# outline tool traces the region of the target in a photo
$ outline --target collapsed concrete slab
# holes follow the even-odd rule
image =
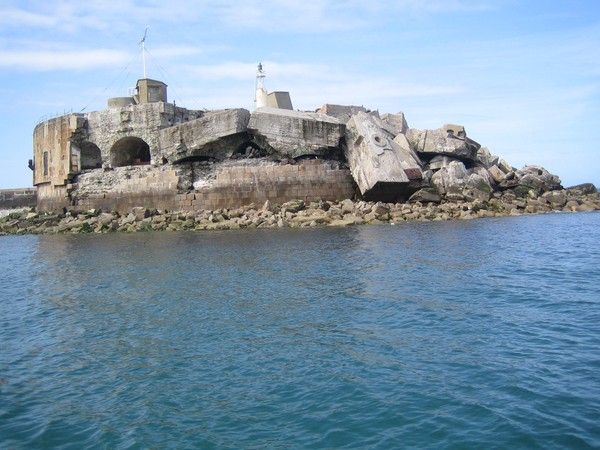
[[[367,109],[362,106],[344,105],[326,104],[317,110],[318,113],[325,114],[336,118],[342,122],[342,123],[346,124],[351,117],[359,112],[368,112]]]
[[[159,135],[159,146],[161,150],[160,156],[171,163],[192,158],[204,157],[220,160],[231,157],[238,149],[242,145],[252,139],[247,131],[250,114],[247,109],[235,109],[212,111],[206,113],[200,118],[171,127],[160,130]]]
[[[252,112],[248,126],[249,131],[254,135],[254,140],[258,146],[264,149],[269,153],[284,158],[295,158],[315,155],[329,158],[341,154],[340,141],[344,134],[345,125],[337,119],[323,114],[285,110],[266,107],[261,107]]]
[[[477,153],[481,146],[478,143],[467,137],[464,127],[460,125],[455,125],[447,124],[436,130],[425,130],[409,129],[407,133],[407,137],[416,151],[420,154],[433,156],[438,155],[449,156],[458,159],[469,161],[477,161]]]
[[[421,187],[423,176],[420,163],[407,149],[401,147],[385,130],[380,118],[372,114],[360,112],[350,119],[346,127],[346,141],[347,145],[346,154],[350,169],[362,195],[367,199],[375,199],[388,202],[406,199]]]
[[[404,113],[400,112],[396,114],[392,114],[386,113],[381,116],[382,121],[386,126],[386,130],[392,133],[396,136],[400,134],[406,134],[409,128],[405,117]]]

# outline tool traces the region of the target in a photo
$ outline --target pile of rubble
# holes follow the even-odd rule
[[[94,233],[153,231],[212,230],[226,230],[248,228],[266,228],[340,226],[417,221],[458,220],[556,212],[582,212],[600,210],[600,195],[592,183],[565,189],[549,191],[539,195],[535,189],[507,190],[503,192],[494,192],[488,200],[475,197],[469,200],[461,199],[454,201],[444,200],[436,193],[417,193],[407,203],[392,203],[345,200],[337,202],[326,201],[307,203],[301,200],[290,201],[281,205],[271,205],[268,201],[262,206],[252,204],[239,208],[186,212],[173,212],[152,210],[142,207],[133,208],[128,214],[95,210],[78,212],[70,211],[60,214],[41,214],[34,211],[15,211],[0,219],[0,235],[20,234]]]

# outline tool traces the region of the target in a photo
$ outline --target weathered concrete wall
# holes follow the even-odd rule
[[[71,171],[71,158],[70,153],[71,145],[70,140],[74,131],[72,127],[73,123],[77,124],[77,115],[65,115],[40,123],[35,127],[33,136],[34,176],[33,184],[38,185],[42,183],[51,183],[52,185],[61,186],[67,184]]]
[[[37,200],[37,188],[19,188],[17,189],[0,189],[0,209],[4,209],[22,207],[35,207]]]
[[[109,171],[97,170],[79,176],[72,192],[72,200],[69,206],[78,209],[98,209],[125,212],[136,206],[141,206],[165,210],[171,210],[176,209],[179,177],[177,171],[170,167],[155,168],[150,166],[142,166],[140,167],[123,167]]]
[[[191,210],[239,207],[253,203],[261,204],[268,200],[275,205],[298,199],[308,201],[329,200],[341,200],[354,197],[355,189],[349,169],[341,168],[336,161],[305,160],[298,164],[281,164],[274,162],[216,165],[195,184],[196,188],[184,193],[177,187],[188,183],[182,180],[190,176],[191,165],[184,164],[158,170],[148,167],[116,168],[113,182],[99,171],[81,176],[73,191],[73,201],[66,207],[84,210],[96,208],[111,211],[126,212],[137,206],[162,210]],[[103,177],[108,182],[100,185],[95,177]]]
[[[155,159],[158,154],[158,131],[168,125],[164,113],[173,114],[173,105],[164,103],[150,103],[142,105],[132,105],[127,107],[115,109],[108,109],[89,113],[87,117],[88,121],[88,140],[100,148],[103,162],[105,166],[113,165],[114,159],[111,154],[111,150],[118,141],[127,137],[133,137],[141,139],[149,146],[151,158]]]
[[[248,126],[249,131],[255,136],[255,141],[263,148],[267,149],[269,153],[276,154],[281,157],[294,158],[307,155],[314,155],[329,157],[339,150],[340,140],[344,134],[345,125],[335,118],[323,114],[292,111],[265,107],[252,112]]]
[[[159,141],[159,131],[163,128],[196,119],[201,116],[203,112],[184,109],[169,103],[159,102],[139,105],[132,105],[121,108],[115,108],[87,113],[86,136],[81,139],[99,147],[104,166],[114,166],[116,162],[113,150],[118,142],[126,138],[139,138],[148,145],[152,162],[160,162],[161,156]]]
[[[198,119],[160,130],[159,139],[160,157],[170,162],[176,162],[183,159],[202,156],[223,159],[231,157],[238,147],[252,138],[247,132],[247,127],[250,116],[249,110],[244,109],[229,109],[231,110],[212,111],[208,112]]]
[[[337,168],[335,162],[319,160],[305,160],[300,164],[243,166],[231,167],[222,170],[211,185],[181,196],[181,209],[212,209],[247,205],[251,203],[261,204],[268,200],[273,204],[281,204],[291,200],[300,199],[307,202],[322,200],[341,200],[354,197],[355,192],[352,178],[349,169]]]
[[[58,212],[69,206],[69,200],[70,201],[67,188],[68,185],[60,186],[54,186],[49,183],[44,183],[37,186],[37,210],[40,212]]]

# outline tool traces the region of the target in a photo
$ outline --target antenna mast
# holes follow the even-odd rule
[[[145,42],[149,26],[146,26],[145,30],[144,35],[140,43],[142,45],[142,49],[143,69],[143,78],[146,79],[146,57]]]

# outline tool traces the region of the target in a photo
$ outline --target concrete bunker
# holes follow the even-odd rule
[[[126,137],[117,141],[112,147],[110,151],[111,163],[111,167],[118,167],[134,165],[149,165],[151,160],[149,145],[143,139],[136,137]]]

